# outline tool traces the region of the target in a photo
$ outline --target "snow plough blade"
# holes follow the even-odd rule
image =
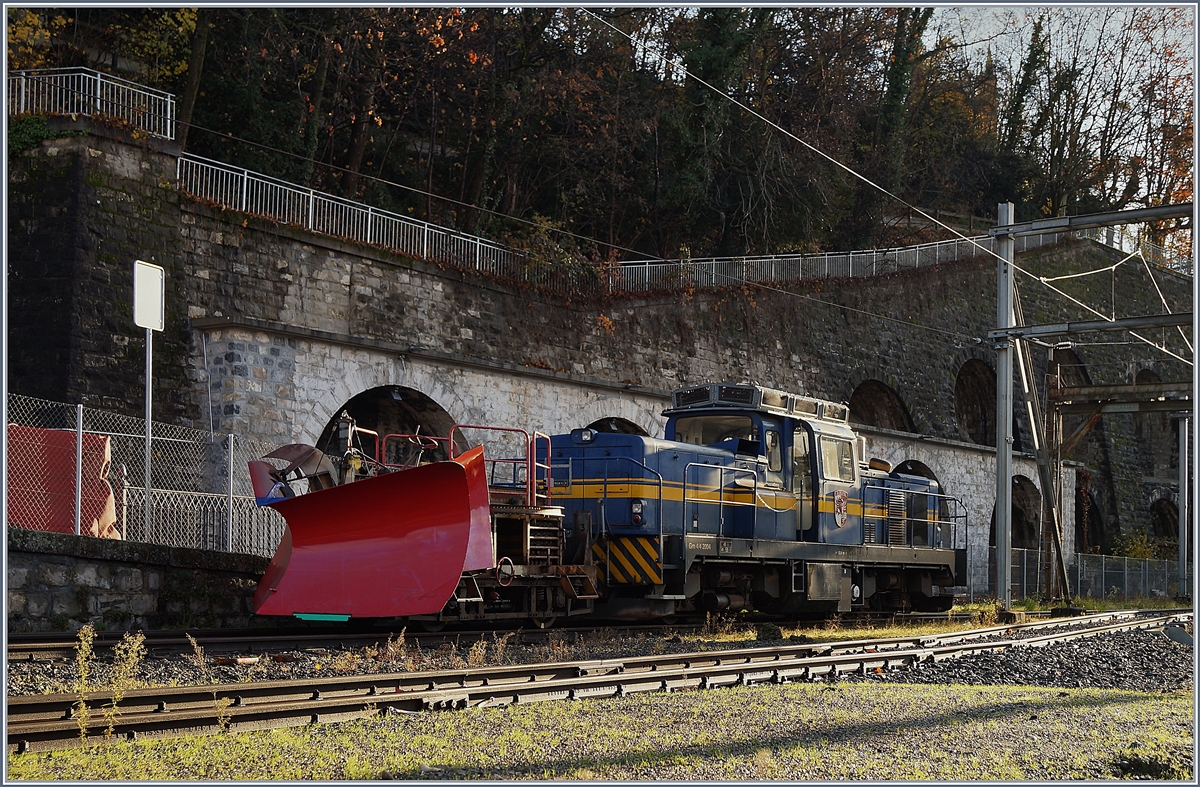
[[[480,522],[490,558],[490,525],[482,449],[476,449],[453,461],[434,463],[270,502],[287,522],[286,532],[252,599],[256,614],[294,616],[313,619],[344,619],[348,617],[398,617],[439,612],[454,593],[465,565],[479,562],[483,550],[477,547]]]

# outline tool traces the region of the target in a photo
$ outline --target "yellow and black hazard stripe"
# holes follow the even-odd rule
[[[612,536],[605,541],[594,543],[592,548],[595,560],[602,568],[609,584],[634,584],[657,585],[663,582],[658,538],[644,537]]]

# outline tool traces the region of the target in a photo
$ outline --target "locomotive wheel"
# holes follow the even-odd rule
[[[546,617],[534,617],[529,620],[539,629],[545,630],[551,628],[557,620],[557,616],[550,616]]]
[[[426,632],[431,633],[436,633],[442,631],[446,625],[445,621],[433,620],[418,620],[416,622],[419,627]]]

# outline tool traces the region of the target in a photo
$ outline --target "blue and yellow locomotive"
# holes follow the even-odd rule
[[[935,480],[893,472],[882,460],[864,461],[862,442],[849,426],[847,406],[752,385],[721,383],[685,388],[674,392],[663,439],[582,429],[550,438],[553,502],[564,509],[565,555],[588,555],[597,567],[604,598],[595,611],[605,617],[650,618],[690,612],[750,609],[783,614],[856,610],[945,610],[953,598],[937,591],[965,582],[966,550],[954,548],[956,531],[966,526],[961,504],[941,492]]]
[[[338,453],[331,456],[305,445],[288,445],[249,465],[257,497],[286,518],[287,529],[253,599],[257,614],[328,620],[403,616],[429,628],[451,621],[528,620],[545,627],[561,616],[596,614],[608,618],[664,618],[679,614],[747,610],[788,615],[856,610],[943,610],[953,602],[945,587],[965,584],[966,550],[953,548],[966,523],[959,504],[930,479],[899,473],[877,458],[864,462],[863,444],[849,426],[847,406],[752,385],[719,383],[676,390],[663,439],[585,428],[552,437],[511,427],[455,425],[446,436],[375,434],[344,416]],[[468,446],[469,433],[516,438],[518,457],[485,457],[485,445]],[[412,446],[416,458],[389,464],[389,443]],[[449,458],[426,462],[423,454],[440,450]],[[360,437],[372,438],[374,457],[360,447]]]

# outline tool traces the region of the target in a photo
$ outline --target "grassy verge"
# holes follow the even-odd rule
[[[844,683],[749,687],[374,718],[345,724],[156,741],[113,741],[87,749],[10,756],[9,780],[188,780],[431,779],[538,779],[1019,780],[1128,778],[1191,779],[1193,692],[1157,695],[1109,690],[1066,690],[1028,687],[920,686]]]

